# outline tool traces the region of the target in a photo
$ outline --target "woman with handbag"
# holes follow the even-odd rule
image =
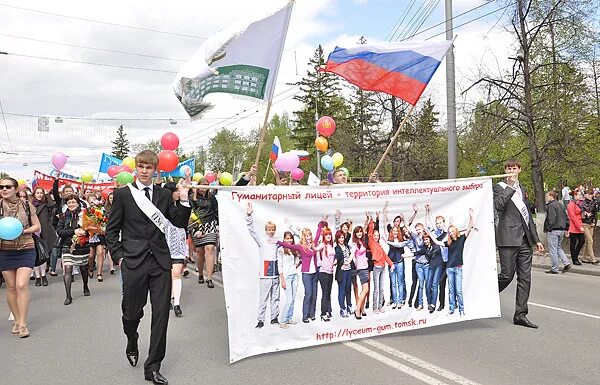
[[[64,267],[64,272],[63,277],[66,293],[66,298],[63,305],[70,305],[73,299],[71,295],[71,286],[73,279],[73,265],[79,266],[83,283],[83,290],[84,296],[89,296],[90,292],[88,286],[88,257],[90,252],[89,235],[82,227],[82,217],[81,202],[78,196],[74,195],[69,195],[64,198],[67,205],[67,209],[64,213],[60,215],[57,232],[61,239],[60,244],[62,248],[62,255]]]
[[[36,214],[39,220],[41,228],[40,236],[46,251],[50,251],[57,241],[57,236],[52,223],[55,206],[54,202],[47,197],[45,190],[41,187],[35,187],[33,195],[32,203],[36,210]],[[48,281],[46,277],[47,264],[48,260],[45,258],[40,258],[41,253],[37,253],[37,256],[34,270],[34,274],[36,279],[35,286],[48,286]],[[49,253],[43,253],[46,258]]]
[[[0,217],[12,217],[18,219],[24,227],[20,236],[13,240],[0,239],[0,269],[7,285],[7,299],[8,305],[15,319],[12,329],[12,333],[22,338],[28,337],[30,333],[27,327],[27,317],[30,299],[28,283],[34,265],[36,254],[35,243],[32,235],[40,229],[40,224],[33,206],[30,202],[22,202],[17,196],[18,182],[12,178],[2,178],[0,182]],[[29,207],[29,216],[24,206]]]

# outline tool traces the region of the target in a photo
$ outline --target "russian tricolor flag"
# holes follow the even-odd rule
[[[409,103],[415,105],[452,44],[452,41],[431,42],[427,41],[408,41],[410,42],[388,43],[365,45],[358,45],[348,48],[336,47],[330,55],[323,71],[336,73],[360,88],[369,91],[381,91],[400,98]]]
[[[276,161],[281,152],[281,146],[279,138],[276,136],[275,136],[270,155],[270,159],[272,162]]]

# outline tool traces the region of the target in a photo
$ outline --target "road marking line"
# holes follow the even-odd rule
[[[369,357],[393,368],[397,370],[413,377],[430,385],[448,385],[448,384],[417,370],[402,364],[394,360],[374,351],[354,342],[343,342],[342,344],[359,352]]]
[[[420,367],[457,383],[463,385],[482,385],[474,381],[470,380],[455,373],[433,364],[396,349],[390,346],[371,339],[364,339],[362,342],[396,357]]]
[[[531,305],[549,309],[560,311],[567,313],[578,315],[600,320],[600,316],[588,314],[571,310],[555,307],[536,303],[530,302],[527,304]]]

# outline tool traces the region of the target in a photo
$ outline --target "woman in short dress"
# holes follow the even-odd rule
[[[40,230],[40,224],[35,209],[31,203],[21,201],[17,196],[18,182],[12,178],[2,178],[0,182],[0,217],[12,217],[18,219],[24,228],[20,236],[14,240],[8,240],[0,239],[0,269],[7,286],[7,302],[15,320],[12,329],[12,333],[22,338],[28,337],[27,319],[30,297],[28,285],[36,257],[35,245],[32,234]],[[29,210],[24,206],[29,204]]]
[[[73,266],[76,265],[79,267],[83,283],[83,290],[84,296],[89,296],[90,292],[88,285],[88,259],[90,251],[89,238],[89,234],[82,227],[81,215],[82,217],[81,202],[78,196],[74,195],[69,195],[64,198],[67,206],[66,212],[60,215],[57,232],[61,239],[60,244],[62,248],[62,255],[64,267],[64,272],[63,277],[66,293],[66,298],[63,305],[70,305],[73,300],[71,293],[71,286],[73,279]]]
[[[204,263],[206,262],[206,283],[209,288],[215,288],[212,280],[212,276],[214,269],[219,226],[218,221],[218,203],[215,195],[218,190],[211,190],[204,188],[195,189],[190,194],[189,200],[191,204],[192,210],[198,218],[197,223],[192,226],[192,238],[197,254],[197,264],[199,272],[199,277],[198,281],[200,284],[204,283],[203,268]],[[208,181],[203,178],[199,184],[202,185],[209,185]]]

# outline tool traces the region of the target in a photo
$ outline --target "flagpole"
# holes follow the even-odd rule
[[[403,119],[398,128],[396,132],[390,141],[390,142],[378,163],[372,173],[372,174],[377,172],[388,154],[392,147],[395,143],[401,131],[404,127],[408,119],[412,113],[415,107],[415,105],[411,105],[411,106],[406,115]]]
[[[268,103],[264,121],[260,133],[259,142],[254,164],[258,169],[258,165],[260,158],[260,156],[263,145],[265,133],[273,97],[279,70],[285,42],[289,26],[291,14],[292,9],[294,4],[294,0],[290,0],[287,5],[290,7],[289,12],[286,13],[285,28],[283,32],[283,38],[281,39],[281,43],[279,53],[279,59],[273,75],[273,85],[269,91]]]
[[[265,181],[268,173],[268,171],[270,167],[271,162],[271,158],[269,156],[268,164],[266,168],[264,177],[263,178],[262,183],[263,185]]]

